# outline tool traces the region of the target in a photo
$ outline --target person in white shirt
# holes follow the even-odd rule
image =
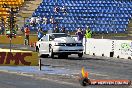
[[[33,16],[30,20],[30,24],[36,23],[36,18],[34,17]]]
[[[61,9],[64,14],[66,14],[67,13],[66,8],[64,5]]]
[[[38,23],[39,25],[40,21],[40,17],[38,16],[36,19],[36,23]]]
[[[51,15],[50,22],[52,24],[56,23],[55,22],[53,17]]]
[[[43,23],[46,24],[47,24],[47,18],[45,17],[43,17]]]

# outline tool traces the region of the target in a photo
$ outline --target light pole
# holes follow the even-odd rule
[[[11,51],[11,47],[12,43],[11,45],[12,41],[12,37],[15,37],[15,33],[12,32],[15,26],[15,21],[16,23],[15,18],[15,13],[18,13],[18,8],[14,8],[10,7],[4,3],[3,8],[9,8],[9,11],[6,13],[9,13],[8,21],[9,23],[8,22],[9,30],[9,34],[7,34],[8,38],[10,38],[10,53]],[[15,11],[14,12],[14,10],[15,10]]]

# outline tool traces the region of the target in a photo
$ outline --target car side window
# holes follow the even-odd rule
[[[49,36],[49,41],[50,41],[54,40],[54,36],[52,35]]]
[[[43,37],[43,41],[48,41],[48,35],[47,35]]]

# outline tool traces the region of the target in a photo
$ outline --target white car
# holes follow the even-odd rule
[[[49,56],[52,58],[54,58],[54,55],[58,55],[58,58],[68,58],[68,55],[74,54],[78,54],[79,57],[82,57],[83,55],[83,46],[81,42],[77,42],[74,38],[69,35],[65,33],[49,33],[51,34],[47,34],[42,37],[36,44],[36,51],[39,52],[40,55],[43,55],[48,57]]]

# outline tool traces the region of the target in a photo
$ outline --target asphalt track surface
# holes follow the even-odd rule
[[[81,88],[81,86],[79,85],[73,85],[65,83],[57,82],[53,80],[45,80],[47,79],[41,80],[30,77],[22,76],[19,75],[6,73],[0,72],[0,88]]]
[[[127,79],[132,80],[132,60],[124,59],[111,58],[103,57],[99,57],[95,56],[94,58],[94,56],[84,55],[83,58],[78,58],[77,55],[72,55],[67,59],[60,59],[54,58],[56,59],[46,58],[42,58],[42,62],[43,64],[49,66],[47,65],[62,67],[75,70],[81,70],[82,67],[84,67],[89,73],[102,76],[104,78],[108,78],[123,79]]]
[[[105,58],[94,57],[86,55],[85,54],[83,58],[77,58],[77,56],[76,55],[72,55],[67,59],[62,59],[40,58],[42,59],[42,63],[46,66],[58,67],[63,68],[70,69],[74,71],[76,70],[80,71],[82,66],[86,67],[85,68],[89,73],[89,78],[92,79],[127,79],[132,80],[132,70],[131,72],[132,67],[132,65],[131,67],[132,61],[130,60],[125,60]],[[57,77],[57,75],[54,81],[54,78],[51,76],[50,75],[48,79],[40,79],[36,77],[32,77],[19,75],[10,73],[0,72],[0,88],[83,88],[79,83],[76,78],[73,79],[73,78],[70,79],[62,77],[60,81],[60,77]],[[92,85],[94,86],[88,86],[84,88],[130,88],[132,87],[130,86],[122,86],[124,85],[118,86],[113,86],[100,85],[96,86]],[[76,73],[76,71],[74,76],[76,77],[79,76],[79,73]]]
[[[17,44],[13,45],[12,43],[11,48],[11,49],[15,49],[24,50],[29,50],[27,51],[31,50],[29,51],[35,51],[35,48],[31,47],[28,45],[19,45]],[[10,44],[0,44],[0,48],[6,49],[10,49]]]
[[[50,65],[54,67],[58,67],[70,69],[74,71],[77,70],[81,72],[81,68],[84,67],[87,72],[88,70],[89,74],[89,78],[92,79],[125,79],[132,80],[132,60],[125,59],[109,58],[105,57],[101,57],[85,55],[84,54],[83,58],[78,58],[77,55],[72,55],[67,59],[60,59],[54,58],[56,59],[46,58],[42,58],[42,63],[46,66],[50,66]],[[127,87],[125,86],[113,86],[111,87],[110,85],[110,88],[122,88],[120,87],[125,88],[131,88],[132,86]],[[109,88],[108,86],[102,87],[103,86],[99,87],[95,86],[91,88]],[[75,72],[75,74],[73,75],[77,76],[80,74]]]
[[[73,70],[74,76],[74,78],[72,79],[62,78],[61,81],[55,82],[57,81],[52,80],[52,79],[52,76],[51,78],[42,80],[43,79],[37,79],[34,77],[26,77],[14,74],[11,74],[0,72],[0,88],[82,88],[79,83],[76,77],[78,77],[81,71],[81,68],[84,67],[87,72],[88,70],[89,74],[89,78],[92,79],[125,79],[132,80],[132,60],[124,59],[111,58],[103,57],[98,57],[94,56],[84,55],[83,58],[78,58],[77,55],[72,55],[68,57],[70,58],[65,59],[61,58],[62,59],[54,58],[56,59],[48,58],[41,58],[42,60],[42,64],[45,66],[49,66],[55,68],[63,68]],[[132,86],[88,86],[85,88],[132,88]],[[16,49],[20,49],[29,50],[34,50],[34,48],[30,48],[29,46],[19,45],[13,45],[12,47]],[[9,45],[0,45],[1,48],[9,48]],[[61,79],[56,76],[55,80],[59,80]],[[66,80],[66,84],[65,82]]]

